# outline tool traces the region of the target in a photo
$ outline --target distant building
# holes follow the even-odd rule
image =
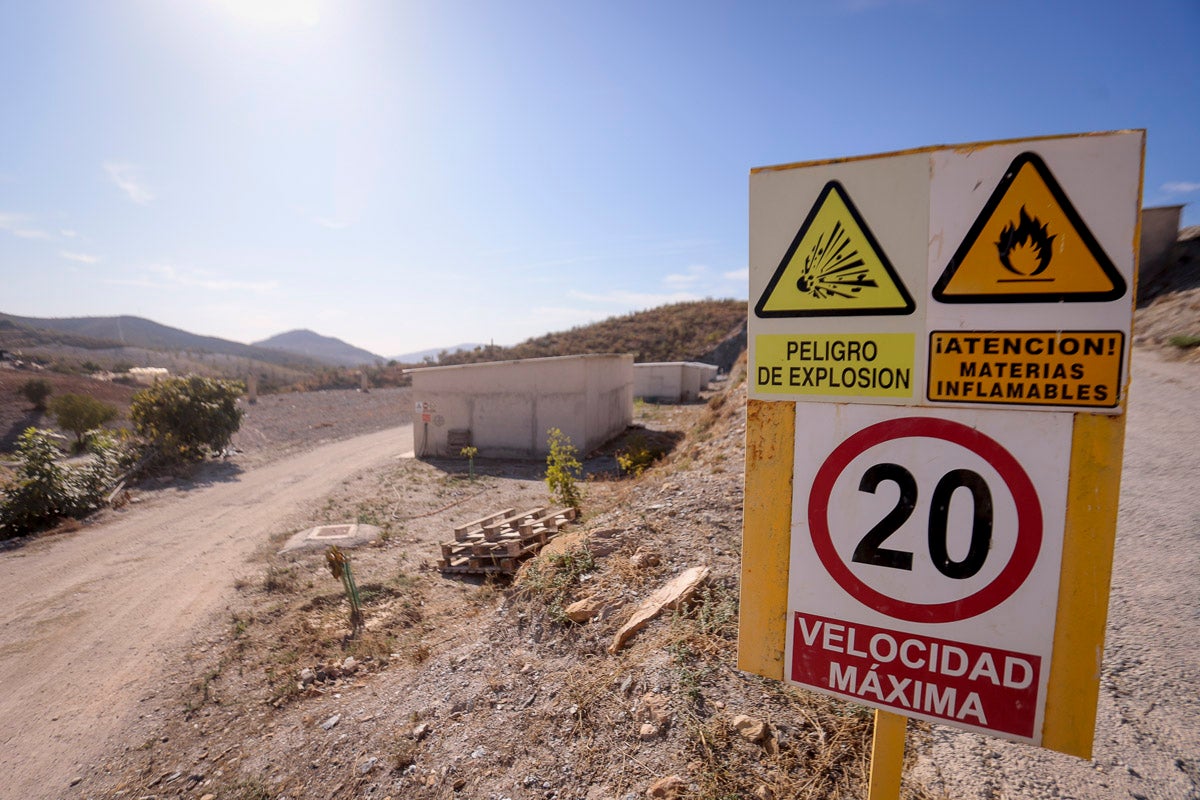
[[[540,457],[547,454],[547,430],[558,427],[584,455],[625,430],[633,415],[633,355],[582,355],[409,369],[404,372],[412,377],[412,394],[416,407],[414,419],[414,449],[418,456],[459,456],[462,447],[473,445],[482,457]]]
[[[1141,227],[1139,249],[1138,282],[1140,288],[1150,287],[1167,267],[1172,249],[1179,237],[1179,228],[1183,205],[1166,206],[1143,208],[1141,212]]]
[[[717,374],[718,366],[696,362],[652,362],[634,364],[634,396],[645,400],[675,403],[696,401],[701,392]]]
[[[160,367],[134,367],[129,369],[129,375],[139,383],[151,385],[159,379],[169,377],[169,369]]]

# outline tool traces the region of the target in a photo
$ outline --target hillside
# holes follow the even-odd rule
[[[382,357],[360,348],[351,345],[340,339],[321,335],[307,329],[298,329],[276,335],[251,344],[255,347],[282,351],[330,364],[351,367],[383,361]]]
[[[68,346],[97,351],[130,348],[168,352],[182,352],[227,356],[286,367],[312,369],[324,365],[311,358],[275,349],[262,348],[215,337],[198,335],[136,316],[56,318],[30,318],[0,313],[0,347],[7,349],[51,348],[57,346]]]
[[[540,336],[510,347],[482,346],[473,350],[450,354],[438,361],[442,365],[594,353],[633,353],[636,362],[701,360],[746,321],[746,302],[726,299],[678,303],[607,319],[600,322]]]

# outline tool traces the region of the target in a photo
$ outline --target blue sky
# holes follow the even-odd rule
[[[638,2],[359,2],[355,0],[124,0],[35,3],[0,1],[0,311],[29,316],[139,315],[195,332],[248,342],[303,326],[385,355],[469,341],[507,343],[663,303],[708,297],[746,297],[747,185],[751,167],[961,142],[1140,127],[1148,130],[1144,204],[1185,204],[1184,225],[1200,222],[1200,2],[974,2],[943,0],[826,0],[786,3]]]

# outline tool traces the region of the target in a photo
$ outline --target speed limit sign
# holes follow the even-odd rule
[[[1071,414],[1022,415],[1018,412],[900,409],[865,406],[809,405],[795,439],[795,471],[788,607],[786,680],[875,707],[1036,743],[1051,655],[1061,556],[1061,537],[1045,535],[1063,525],[1072,425]]]

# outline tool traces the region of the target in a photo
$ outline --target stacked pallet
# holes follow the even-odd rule
[[[490,573],[513,574],[522,561],[538,553],[543,546],[557,535],[561,526],[575,519],[577,511],[573,508],[549,510],[543,506],[517,513],[510,507],[454,528],[454,540],[442,543],[439,567],[443,573]]]

